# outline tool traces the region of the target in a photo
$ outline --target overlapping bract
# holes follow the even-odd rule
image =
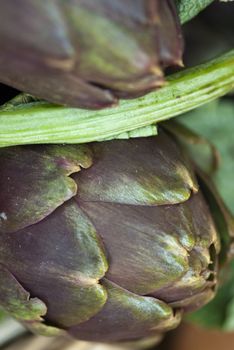
[[[0,149],[1,170],[0,176],[0,306],[38,333],[53,334],[62,329],[80,339],[103,341],[111,341],[135,339],[166,331],[177,326],[184,311],[190,311],[203,305],[213,297],[216,281],[217,258],[220,249],[219,237],[207,204],[199,188],[193,169],[174,140],[162,130],[157,137],[68,146],[26,146]]]
[[[0,81],[16,88],[52,102],[76,107],[95,108],[101,108],[115,104],[118,97],[131,98],[145,93],[163,84],[163,68],[170,65],[180,64],[183,48],[180,28],[173,0],[55,0],[49,1],[27,0],[3,0],[1,4],[0,19],[0,44],[1,48],[0,63]]]

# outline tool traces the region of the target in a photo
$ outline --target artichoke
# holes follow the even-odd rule
[[[115,104],[118,97],[130,98],[141,95],[163,84],[163,68],[171,65],[180,64],[183,47],[180,27],[173,0],[57,0],[49,1],[27,0],[3,0],[1,4],[0,19],[0,44],[1,48],[0,63],[0,82],[4,83],[55,103],[88,108],[101,108]]]
[[[0,306],[34,331],[44,334],[54,334],[62,330],[80,339],[105,342],[109,341],[132,340],[162,333],[177,326],[183,313],[197,309],[209,301],[214,295],[217,282],[217,273],[220,250],[220,232],[211,213],[206,194],[204,182],[194,173],[194,167],[174,137],[161,128],[159,135],[155,137],[111,141],[79,145],[41,145],[0,148],[0,177]],[[218,212],[216,203],[216,219]]]

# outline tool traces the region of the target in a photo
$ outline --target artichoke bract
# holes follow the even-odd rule
[[[1,48],[0,63],[0,82],[7,84],[16,88],[52,102],[77,107],[94,108],[101,108],[115,104],[119,97],[130,98],[142,95],[162,85],[164,81],[163,76],[163,68],[172,65],[181,64],[181,59],[183,47],[181,31],[173,0],[57,0],[49,1],[27,0],[3,0],[1,4],[0,19],[0,44]]]
[[[213,297],[217,280],[216,274],[220,249],[220,239],[208,205],[199,185],[192,166],[173,137],[161,128],[159,135],[155,137],[113,141],[80,145],[43,145],[0,148],[0,306],[34,331],[43,334],[55,334],[61,330],[67,331],[78,339],[101,341],[131,340],[149,336],[169,330],[177,326],[183,313],[201,307]]]

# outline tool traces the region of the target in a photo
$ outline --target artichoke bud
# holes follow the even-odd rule
[[[105,342],[136,339],[160,334],[177,326],[183,313],[199,308],[214,297],[216,287],[220,248],[220,231],[213,219],[207,200],[193,167],[174,138],[161,129],[157,137],[112,141],[82,145],[19,146],[0,149],[1,168],[0,179],[0,306],[35,332],[48,335],[66,331],[79,339]]]
[[[182,59],[183,45],[181,31],[178,18],[173,0],[69,0],[65,1],[57,0],[50,1],[26,0],[2,0],[0,16],[0,42],[1,46],[0,69],[0,81],[16,88],[52,102],[77,107],[94,108],[100,108],[113,105],[120,96],[127,98],[138,96],[159,87],[164,83],[163,70],[166,66],[180,64]]]

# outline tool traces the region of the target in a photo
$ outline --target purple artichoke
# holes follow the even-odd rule
[[[0,149],[1,170],[0,177],[0,306],[34,331],[45,334],[53,334],[60,330],[65,330],[79,339],[105,341],[132,340],[164,332],[177,326],[183,313],[201,307],[214,296],[217,279],[216,274],[220,249],[220,236],[205,197],[199,185],[192,166],[173,137],[161,129],[158,137],[144,138],[80,145],[20,146]]]
[[[3,0],[1,4],[0,19],[0,44],[1,48],[0,63],[0,82],[4,83],[52,102],[76,107],[95,108],[101,108],[115,104],[118,97],[130,98],[141,95],[162,85],[164,81],[162,69],[170,65],[180,64],[183,47],[180,27],[173,0],[55,0],[49,1],[27,0]]]

